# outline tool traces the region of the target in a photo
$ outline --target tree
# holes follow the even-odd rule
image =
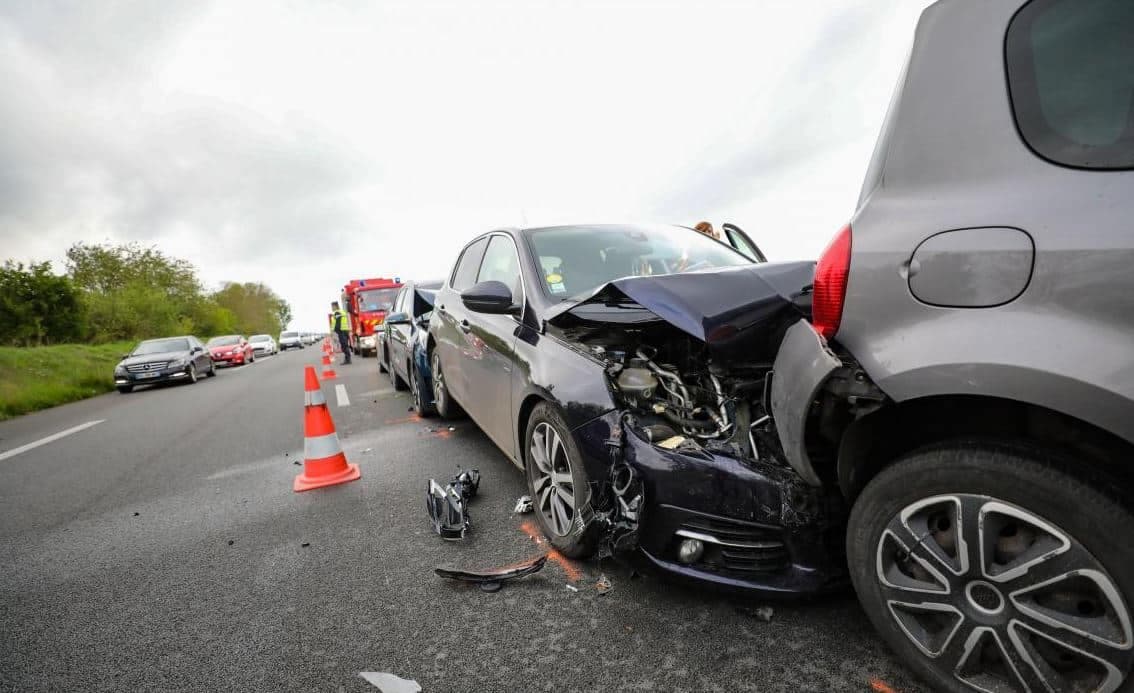
[[[6,261],[0,271],[0,342],[10,344],[39,345],[78,339],[85,331],[86,315],[79,293],[68,278],[55,275],[51,270],[51,262],[33,263],[29,266]]]
[[[262,283],[244,283],[228,282],[212,296],[218,305],[232,312],[239,330],[246,333],[258,333],[277,334],[291,319],[291,310],[290,305]]]

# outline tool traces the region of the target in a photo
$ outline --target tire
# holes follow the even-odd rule
[[[206,375],[208,378],[216,377],[217,373],[217,367],[215,363],[211,363],[210,368]]]
[[[847,539],[848,562],[857,594],[876,629],[905,661],[937,691],[972,691],[975,684],[986,690],[1022,690],[1021,677],[1033,691],[1050,690],[1116,690],[1134,667],[1134,636],[1129,632],[1134,603],[1134,544],[1129,539],[1134,513],[1110,495],[1061,470],[1082,469],[1084,463],[1052,457],[1026,448],[981,441],[958,441],[913,452],[879,473],[864,489],[851,511]]]
[[[427,404],[423,401],[420,382],[416,365],[410,362],[406,368],[410,378],[408,386],[412,397],[415,412],[418,416],[427,417],[434,413],[432,406]]]
[[[378,361],[379,373],[387,373],[389,369],[387,365],[388,355],[384,346]]]
[[[245,361],[246,364],[250,364],[255,362],[255,352],[252,352],[248,358]]]
[[[119,386],[115,389],[121,394],[130,394],[133,390],[133,386],[128,385],[126,386]]]
[[[534,507],[534,514],[544,534],[555,548],[564,555],[573,558],[586,558],[594,553],[598,537],[597,526],[583,523],[579,516],[587,514],[590,498],[590,486],[582,458],[565,422],[557,409],[549,403],[543,402],[536,405],[529,419],[523,447],[525,476]]]
[[[458,418],[463,414],[463,410],[451,397],[445,382],[438,353],[436,349],[430,354],[431,374],[435,409],[440,417],[444,419],[453,419]]]
[[[188,376],[188,380],[190,384],[194,384],[198,382],[198,377],[195,364],[190,363],[187,370]]]
[[[396,391],[404,391],[408,389],[404,380],[397,374],[396,370],[391,363],[391,367],[387,369],[393,389]]]

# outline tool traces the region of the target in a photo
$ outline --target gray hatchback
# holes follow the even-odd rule
[[[952,0],[926,9],[867,174],[856,214],[825,251],[816,268],[812,321],[791,327],[777,356],[771,398],[776,426],[791,465],[810,484],[838,489],[851,505],[846,544],[855,589],[878,631],[924,678],[940,690],[1112,691],[1129,682],[1134,657],[1134,273],[1134,3],[1129,0]]]

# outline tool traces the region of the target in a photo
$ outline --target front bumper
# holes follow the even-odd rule
[[[137,373],[115,374],[114,378],[116,387],[142,385],[188,380],[188,366],[167,368],[157,372],[145,373]]]
[[[215,366],[226,366],[241,365],[245,363],[245,358],[243,353],[225,356],[211,356]]]
[[[845,510],[838,495],[806,484],[792,470],[773,462],[743,461],[719,454],[695,456],[660,448],[640,437],[632,427],[625,427],[622,452],[625,462],[635,470],[645,489],[645,504],[639,524],[639,543],[644,563],[683,580],[712,584],[725,589],[783,595],[817,594],[842,589],[847,583],[844,544]],[[602,463],[591,455],[604,451],[593,443],[608,440],[620,414],[614,411],[581,427],[575,435],[591,462],[587,467],[593,479]],[[686,538],[700,541],[704,551],[695,561],[681,562],[678,549]]]

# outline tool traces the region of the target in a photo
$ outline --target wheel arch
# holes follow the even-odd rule
[[[1128,493],[1134,490],[1134,464],[1122,460],[1134,460],[1134,445],[1086,421],[1039,405],[997,397],[965,395],[937,395],[890,404],[851,423],[841,435],[837,456],[837,479],[841,491],[852,502],[871,479],[901,456],[918,448],[960,438],[1011,439],[1056,449],[1085,462],[1065,471],[1087,480],[1094,480]]]
[[[554,400],[538,392],[531,392],[526,395],[517,410],[516,425],[516,439],[517,461],[522,467],[526,462],[526,452],[524,444],[528,425],[533,411],[537,405],[543,402],[548,402],[555,406]]]

